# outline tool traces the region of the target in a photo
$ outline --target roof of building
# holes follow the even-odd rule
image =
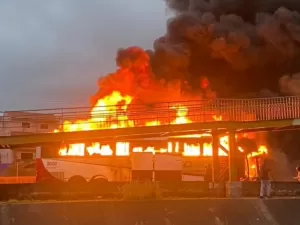
[[[29,121],[48,122],[56,123],[59,122],[59,118],[55,115],[54,114],[42,113],[37,113],[22,111],[7,111],[5,112],[4,112],[0,119],[3,120],[16,120]]]

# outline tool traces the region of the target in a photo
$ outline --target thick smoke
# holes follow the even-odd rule
[[[155,93],[162,91],[168,93],[160,96],[170,95],[170,92],[157,87],[167,87],[168,91],[171,87],[175,93],[186,92],[199,94],[200,84],[204,77],[208,77],[212,88],[217,91],[218,97],[228,97],[249,96],[252,92],[256,95],[273,96],[280,91],[284,94],[298,94],[297,87],[299,86],[297,76],[281,77],[285,74],[292,74],[300,72],[300,14],[296,11],[300,11],[299,5],[295,5],[296,12],[292,10],[293,1],[239,1],[235,0],[229,1],[196,1],[166,0],[167,4],[177,12],[176,16],[168,21],[166,34],[154,41],[153,50],[145,51],[137,47],[132,47],[120,50],[117,55],[116,61],[120,69],[115,73],[101,79],[100,84],[100,92],[96,95],[96,99],[111,88],[121,86],[121,90],[125,88],[131,93],[139,93],[138,96],[143,96],[141,91],[150,90]],[[288,8],[278,7],[282,5]],[[280,86],[277,84],[280,79]]]
[[[91,99],[93,105],[99,99],[106,95],[110,94],[114,91],[118,91],[124,95],[129,95],[133,97],[135,102],[150,104],[154,102],[160,102],[173,100],[175,101],[181,99],[181,89],[180,82],[175,80],[171,82],[166,83],[164,79],[156,79],[155,75],[152,73],[149,56],[146,51],[138,47],[131,47],[124,49],[120,49],[117,54],[116,63],[118,67],[117,71],[99,79],[98,83],[99,89],[97,93]]]
[[[299,43],[300,39],[300,15],[297,11],[289,10],[283,7],[276,9],[276,6],[280,6],[278,1],[264,1],[264,5],[259,6],[258,1],[218,1],[171,1],[166,1],[170,7],[178,12],[177,16],[168,22],[167,33],[164,37],[157,39],[154,44],[153,69],[156,75],[171,79],[175,71],[176,76],[185,78],[197,88],[200,77],[204,75],[208,77],[219,96],[228,97],[247,94],[251,92],[258,92],[265,87],[278,92],[278,80],[284,74],[290,74],[300,71],[299,61],[300,57]],[[292,6],[292,2],[282,2],[282,5]],[[225,13],[238,13],[236,14],[223,14]]]
[[[125,49],[120,49],[117,54],[116,63],[119,69],[115,72],[107,75],[99,79],[98,83],[99,89],[95,96],[92,97],[92,105],[100,98],[111,93],[116,90],[123,94],[127,94],[134,95],[137,91],[138,87],[145,87],[149,86],[152,77],[149,65],[149,56],[145,51],[138,47],[132,47]]]
[[[257,12],[267,12],[272,13],[280,7],[284,7],[291,10],[300,11],[300,3],[296,0],[254,0],[250,1],[244,0],[165,0],[169,8],[173,9],[177,12],[193,11],[194,12],[211,12],[218,16],[226,14],[235,14],[241,16],[246,20],[253,21]]]
[[[293,95],[300,96],[300,73],[295,73],[297,74],[289,75],[285,75],[281,77],[279,82],[280,86],[280,91],[285,94],[289,95]]]
[[[210,84],[207,78],[202,76],[199,85],[198,90],[192,90],[191,86],[183,75],[184,71],[178,71],[174,70],[166,72],[165,75],[170,75],[170,77],[164,76],[159,76],[152,71],[151,63],[150,59],[152,52],[144,50],[138,47],[129,47],[124,49],[120,49],[117,54],[116,61],[118,68],[116,72],[107,75],[99,79],[98,83],[99,89],[98,91],[91,99],[93,106],[97,100],[111,93],[116,90],[120,92],[124,95],[128,95],[133,96],[135,102],[150,104],[155,102],[174,101],[192,99],[201,97],[206,98],[215,98],[215,93],[210,88]],[[177,54],[178,49],[172,52],[172,49],[167,50],[173,54],[165,56],[170,60],[171,64],[167,65],[176,68],[176,64],[182,65],[187,58],[181,57],[179,52]]]
[[[99,91],[92,99],[93,104],[100,98],[114,90],[118,90],[125,94],[130,94],[136,100],[146,103],[175,100],[197,97],[213,98],[217,95],[212,90],[216,90],[218,97],[267,97],[279,95],[300,95],[300,28],[300,2],[292,0],[165,0],[169,8],[173,9],[176,13],[175,17],[167,21],[167,33],[153,42],[153,50],[144,50],[138,47],[131,47],[119,50],[116,58],[116,62],[119,69],[115,72],[104,77],[99,80]],[[299,148],[299,143],[297,143],[295,148]],[[284,139],[284,135],[278,139]]]

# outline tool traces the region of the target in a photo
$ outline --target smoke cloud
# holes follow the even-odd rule
[[[174,68],[171,61],[175,51],[178,56],[184,58],[183,63],[174,69],[185,71],[181,75],[188,78],[191,83],[196,84],[202,75],[209,77],[213,87],[220,96],[228,97],[250,92],[257,92],[264,88],[278,91],[278,80],[284,74],[298,72],[300,68],[298,64],[299,56],[299,28],[300,14],[296,11],[281,7],[273,11],[279,3],[274,1],[268,1],[276,5],[260,5],[254,2],[252,6],[246,7],[252,11],[251,15],[242,11],[247,1],[234,1],[230,5],[220,1],[191,1],[188,5],[186,1],[167,1],[168,5],[178,12],[177,16],[168,22],[168,33],[154,42],[154,63],[154,71],[161,76],[171,77],[163,68],[169,67]],[[180,51],[176,50],[175,46],[181,46]],[[235,14],[222,14],[224,13],[237,13]],[[287,5],[293,5],[289,1]]]
[[[300,96],[300,73],[295,73],[297,74],[290,75],[286,75],[282,76],[279,82],[280,86],[280,88],[281,92],[287,95],[291,95]]]
[[[91,99],[92,104],[96,104],[97,100],[111,93],[116,90],[122,94],[134,97],[133,101],[140,103],[149,104],[156,102],[161,102],[173,100],[175,101],[181,99],[181,90],[179,81],[175,81],[166,83],[164,79],[156,79],[154,74],[152,72],[150,64],[150,58],[146,51],[138,47],[130,47],[125,49],[120,49],[117,54],[116,63],[118,67],[117,71],[99,79],[98,84],[99,90]]]
[[[295,0],[165,0],[167,6],[175,12],[175,16],[167,21],[166,34],[154,40],[153,49],[149,50],[144,50],[138,47],[131,47],[119,50],[116,57],[117,71],[104,77],[99,80],[99,91],[91,98],[93,105],[100,98],[114,90],[118,90],[125,94],[134,95],[134,100],[148,104],[154,102],[199,98],[215,98],[217,93],[218,97],[269,97],[278,95],[300,95],[300,2]],[[288,147],[280,147],[284,152],[288,152]],[[285,141],[285,133],[279,137]],[[277,159],[282,158],[274,154],[273,158]],[[297,141],[296,150],[300,146]],[[271,149],[278,148],[274,145]]]
[[[160,101],[163,95],[163,100],[178,99],[181,94],[189,92],[198,95],[214,97],[215,93],[211,89],[216,90],[219,97],[235,97],[249,95],[249,93],[260,93],[265,96],[274,95],[280,91],[284,94],[300,94],[299,74],[287,76],[283,74],[294,74],[300,71],[300,13],[300,4],[295,1],[273,0],[255,1],[227,0],[223,1],[213,0],[166,0],[167,5],[176,12],[176,16],[167,22],[167,31],[165,35],[155,40],[152,50],[144,50],[137,47],[122,49],[117,53],[116,61],[119,69],[116,73],[108,75],[99,81],[99,92],[92,98],[93,102],[112,88],[120,87],[120,89],[144,99],[148,96],[145,101],[156,101]],[[210,88],[200,91],[202,81],[208,77]]]
[[[300,2],[295,0],[185,0],[165,0],[169,7],[176,12],[177,16],[168,22],[168,31],[164,38],[160,38],[157,42],[161,40],[170,47],[179,44],[185,48],[187,63],[180,68],[188,75],[189,81],[196,85],[201,74],[207,76],[210,80],[213,87],[217,92],[219,96],[226,97],[248,96],[253,97],[259,96],[266,97],[275,96],[279,93],[285,95],[300,95],[300,54],[299,44],[300,38]],[[291,160],[299,157],[299,133],[295,131],[275,135],[282,141],[271,147],[272,158],[276,161],[276,166],[283,174],[277,173],[276,179],[282,179],[290,176],[285,155],[275,150],[279,146],[282,151],[288,154]],[[160,48],[155,48],[156,62],[163,62],[154,65],[154,71],[163,76],[164,72],[161,68],[168,67],[168,60],[162,61],[157,53]],[[165,50],[166,54],[172,55],[172,53]],[[269,139],[274,139],[273,135],[269,135]],[[159,47],[163,45],[154,44]]]

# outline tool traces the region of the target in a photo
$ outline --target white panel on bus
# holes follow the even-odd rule
[[[131,172],[129,168],[122,168],[114,167],[103,165],[99,161],[97,164],[97,158],[78,158],[78,161],[72,159],[72,157],[65,157],[67,158],[53,159],[42,159],[43,163],[45,167],[53,176],[63,180],[68,181],[71,177],[76,176],[81,176],[89,181],[93,176],[97,175],[103,176],[109,181],[128,181],[130,178],[130,172]],[[79,160],[82,159],[82,161]]]
[[[130,154],[132,155],[131,156],[132,170],[153,170],[153,154],[150,152],[134,152]]]
[[[182,156],[167,154],[156,154],[155,157],[155,170],[180,170],[178,171],[182,170]]]

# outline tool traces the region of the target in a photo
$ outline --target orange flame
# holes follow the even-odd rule
[[[66,132],[83,131],[105,129],[112,129],[130,127],[134,127],[134,121],[129,118],[127,114],[128,108],[133,99],[132,97],[127,95],[123,96],[120,92],[114,91],[112,94],[98,100],[96,104],[92,109],[90,115],[90,119],[86,120],[80,120],[73,123],[69,121],[64,122],[60,130],[55,130],[55,132],[59,132],[63,131]],[[59,154],[63,156],[84,156],[86,151],[90,155],[96,154],[103,155],[113,155],[113,147],[115,151],[116,156],[126,156],[130,154],[130,142],[117,142],[114,147],[96,142],[88,146],[82,143],[68,145],[69,147],[64,147],[59,150]],[[182,152],[183,156],[212,156],[212,143],[204,143],[202,147],[198,144],[193,144],[183,143],[183,150]],[[174,124],[184,124],[193,122],[188,117],[189,109],[181,104],[171,105],[170,109],[175,111],[175,118],[169,123]],[[179,143],[168,142],[166,148],[157,149],[151,145],[145,148],[141,147],[133,147],[132,152],[152,152],[154,155],[156,152],[179,153]],[[224,136],[220,138],[220,144],[223,148],[220,147],[218,153],[221,156],[227,156],[227,152],[223,150],[229,149],[228,142],[228,136]],[[252,157],[267,153],[267,146],[260,146],[257,152],[253,152],[247,156]],[[161,124],[161,121],[157,120],[145,121],[144,126],[156,126]],[[180,137],[194,137],[199,138],[210,134],[198,134],[196,135],[186,135]],[[221,121],[223,116],[217,115],[213,115],[212,118],[217,121]],[[239,146],[239,151],[243,152],[243,150]]]

